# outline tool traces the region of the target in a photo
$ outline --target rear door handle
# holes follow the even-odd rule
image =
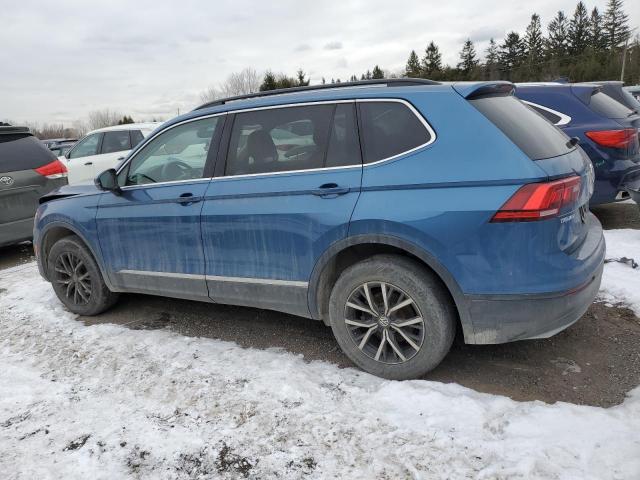
[[[89,166],[93,165],[93,162],[88,162],[84,163],[85,166]]]
[[[350,187],[341,187],[334,183],[328,183],[321,185],[318,189],[310,191],[312,194],[324,198],[334,198],[337,196],[345,194],[350,191]]]
[[[193,204],[201,201],[203,197],[197,197],[193,195],[193,193],[188,192],[180,195],[178,199],[178,203],[185,206]]]

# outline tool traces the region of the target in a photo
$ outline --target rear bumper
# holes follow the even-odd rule
[[[550,337],[572,325],[585,313],[597,295],[602,277],[603,262],[586,284],[574,291],[564,292],[554,294],[530,295],[474,296],[469,299],[469,308],[473,323],[474,335],[473,339],[465,339],[467,343],[484,344],[496,344],[520,340],[546,338]]]
[[[34,218],[31,218],[24,219],[0,224],[0,246],[11,245],[23,241],[31,239],[33,235]]]

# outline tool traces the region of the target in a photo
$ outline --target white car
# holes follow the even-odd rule
[[[144,123],[120,125],[98,129],[90,132],[73,146],[60,160],[66,165],[68,172],[68,184],[90,183],[97,175],[110,168],[115,168],[118,164],[120,159],[126,157],[130,150],[138,144],[161,124],[157,123]]]

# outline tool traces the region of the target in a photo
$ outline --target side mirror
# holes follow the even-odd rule
[[[117,175],[116,174],[116,170],[112,168],[105,171],[100,174],[96,177],[94,181],[97,188],[104,191],[110,191],[117,195],[121,195],[121,189],[118,183]]]

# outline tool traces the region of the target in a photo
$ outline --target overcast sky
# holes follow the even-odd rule
[[[58,1],[0,0],[0,120],[70,123],[96,109],[111,108],[143,121],[157,115],[167,119],[199,104],[199,95],[206,87],[223,81],[231,73],[250,66],[261,72],[268,68],[292,74],[299,68],[304,69],[313,83],[319,83],[322,77],[347,79],[352,74],[358,75],[377,64],[389,71],[401,71],[412,48],[421,55],[429,40],[434,40],[444,53],[444,61],[454,66],[463,41],[468,37],[475,41],[477,50],[482,54],[490,37],[501,40],[510,29],[523,33],[535,8],[545,27],[559,8],[570,16],[575,8],[575,0],[539,0],[525,3],[501,0],[486,0],[480,3],[470,0],[425,1],[411,0],[322,0],[313,2],[286,0],[275,2],[242,0],[226,1],[198,0],[162,1],[156,0]],[[640,24],[640,0],[626,1],[625,8],[632,26]],[[603,12],[606,1],[585,1],[589,10],[595,5]]]

